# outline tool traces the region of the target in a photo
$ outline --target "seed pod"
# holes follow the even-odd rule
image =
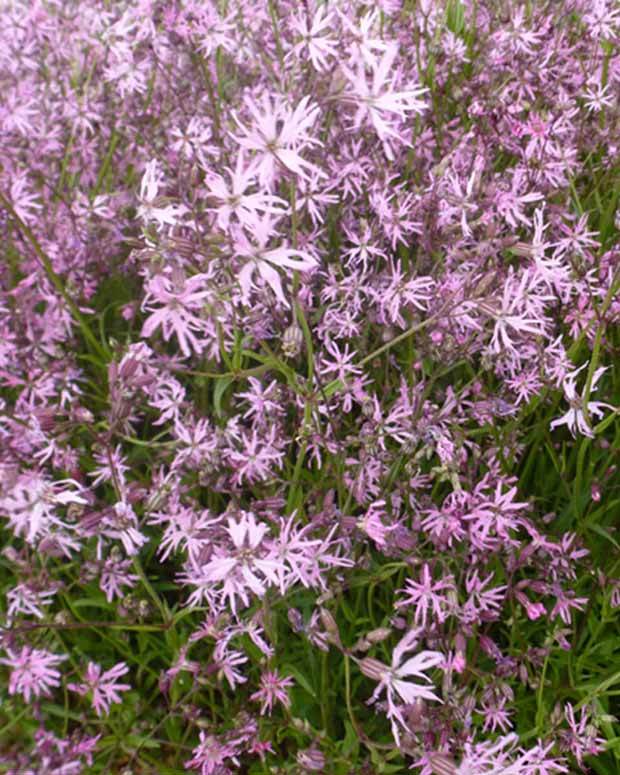
[[[282,351],[284,356],[288,358],[293,358],[299,355],[301,351],[303,343],[303,333],[300,327],[295,323],[293,323],[285,330],[282,336]]]

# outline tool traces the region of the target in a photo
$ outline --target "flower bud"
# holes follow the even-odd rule
[[[319,749],[313,747],[302,751],[299,751],[297,755],[297,763],[307,771],[318,772],[325,772],[325,757]]]
[[[328,636],[328,640],[334,645],[341,648],[341,643],[338,626],[332,614],[327,609],[321,608],[320,611],[320,616],[321,622]]]
[[[392,631],[391,628],[383,627],[371,631],[365,636],[368,641],[374,645],[383,641],[388,638]]]
[[[430,757],[430,762],[434,775],[455,775],[457,768],[456,762],[450,757],[441,753],[433,753]]]
[[[358,661],[358,666],[363,674],[375,681],[381,681],[386,672],[389,672],[389,668],[381,661],[371,657],[366,657]]]

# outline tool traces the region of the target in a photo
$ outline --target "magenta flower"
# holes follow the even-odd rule
[[[260,689],[251,695],[249,699],[262,702],[261,715],[271,715],[274,706],[277,701],[285,707],[289,709],[291,702],[286,690],[288,687],[294,685],[294,681],[289,677],[282,677],[274,670],[267,670],[261,675]]]

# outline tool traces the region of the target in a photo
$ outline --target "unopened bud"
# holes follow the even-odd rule
[[[94,416],[91,411],[83,407],[80,406],[75,409],[73,413],[76,420],[81,423],[92,423],[94,420]]]
[[[558,725],[562,720],[564,715],[561,703],[557,702],[550,716],[550,721],[552,725]]]
[[[392,632],[391,628],[383,627],[371,631],[365,635],[366,639],[373,645],[381,642],[388,638]]]
[[[307,720],[298,718],[299,717],[293,717],[291,720],[293,727],[305,734],[311,734],[311,728],[309,723]]]
[[[70,503],[67,507],[66,518],[72,522],[81,517],[85,510],[84,505],[76,503]]]
[[[374,645],[383,641],[391,634],[392,630],[389,628],[382,627],[371,631],[357,641],[357,642],[353,647],[353,651],[366,651]]]
[[[338,626],[332,614],[327,609],[321,608],[320,611],[320,616],[321,622],[328,636],[328,640],[337,647],[341,647],[341,643]]]

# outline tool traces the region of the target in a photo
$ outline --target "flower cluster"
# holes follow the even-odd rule
[[[620,321],[619,171],[620,13],[613,0],[509,0],[121,0],[4,0],[0,5],[0,503],[0,670],[4,677],[0,727],[17,738],[0,752],[0,770],[17,773],[158,772],[394,772],[409,769],[421,775],[540,775],[616,767],[615,695],[620,574],[614,516],[617,507]]]

